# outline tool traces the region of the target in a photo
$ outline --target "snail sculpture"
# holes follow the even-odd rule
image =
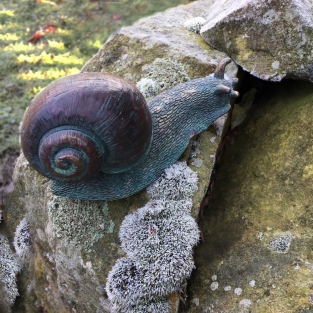
[[[233,88],[238,79],[228,80],[224,79],[225,66],[232,60],[228,57],[219,63],[213,75],[193,80],[177,86],[158,95],[147,104],[143,96],[135,87],[125,80],[112,74],[96,73],[81,73],[62,78],[51,84],[36,96],[23,119],[21,130],[21,141],[23,153],[31,165],[39,172],[52,180],[52,192],[57,195],[86,200],[114,200],[129,196],[145,188],[160,176],[165,169],[175,163],[188,144],[190,137],[203,131],[215,120],[230,109],[230,99],[239,95]]]

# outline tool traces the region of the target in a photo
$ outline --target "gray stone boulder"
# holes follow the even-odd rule
[[[239,1],[232,0],[221,3],[217,0],[211,7],[207,19],[207,23],[201,28],[201,35],[209,45],[229,55],[235,62],[253,75],[265,80],[280,81],[283,77],[288,77],[313,81],[313,56],[311,47],[313,42],[313,10],[312,1],[280,0],[245,0]]]
[[[157,79],[158,73],[164,76],[163,65],[167,64],[171,61],[182,65],[186,74],[192,79],[206,76],[214,71],[217,61],[228,55],[211,48],[205,42],[197,33],[190,31],[187,22],[191,22],[198,17],[205,17],[210,11],[211,6],[214,1],[210,0],[203,0],[194,2],[188,5],[167,10],[166,13],[160,13],[139,21],[131,27],[126,27],[119,30],[113,34],[95,56],[83,67],[82,71],[110,72],[121,76],[135,84],[143,78],[150,78]],[[184,74],[180,74],[179,66],[174,65],[173,70],[166,76],[174,76],[174,78],[181,79]],[[229,65],[226,69],[229,76],[234,76],[237,68]]]
[[[182,202],[181,211],[182,219],[168,213],[170,208],[177,207],[170,198],[162,202],[144,190],[126,199],[114,201],[82,201],[58,197],[52,194],[49,180],[33,170],[22,154],[18,159],[14,173],[14,190],[9,196],[6,203],[5,222],[6,227],[0,228],[10,240],[15,242],[16,258],[21,265],[17,287],[20,295],[13,308],[15,313],[53,312],[57,313],[74,312],[130,312],[128,299],[132,301],[131,305],[135,312],[145,312],[157,309],[163,313],[177,311],[179,297],[176,291],[189,275],[193,266],[192,247],[196,241],[197,230],[193,218],[197,217],[201,203],[206,193],[225,121],[225,116],[213,127],[193,139],[180,161],[188,162],[188,168],[181,171],[176,169],[174,173],[183,173],[198,176],[197,191],[193,188],[186,198],[174,199]],[[210,1],[198,1],[186,6],[182,6],[140,21],[134,26],[123,28],[111,36],[95,56],[84,67],[81,71],[98,71],[114,73],[127,79],[137,86],[148,98],[187,80],[211,74],[220,60],[226,57],[224,53],[211,49],[198,34],[186,28],[185,22],[199,16],[205,16],[208,12]],[[122,248],[119,232],[122,223],[126,215],[131,222],[151,212],[151,201],[157,201],[152,206],[157,206],[161,216],[165,214],[165,225],[175,223],[192,235],[190,241],[182,241],[182,246],[188,250],[185,254],[183,249],[178,250],[186,259],[182,266],[183,274],[179,274],[181,281],[175,283],[175,278],[163,277],[164,286],[170,286],[165,290],[156,290],[155,284],[141,284],[142,290],[148,295],[161,295],[147,303],[145,298],[135,309],[133,305],[137,300],[124,288],[126,283],[137,289],[138,285],[134,280],[128,281],[123,277],[134,277],[132,262],[138,261],[132,250],[128,250],[127,238],[122,239]],[[163,221],[156,217],[156,226],[150,228],[152,236],[159,229],[164,230],[161,237],[172,242],[177,233],[169,227],[160,228]],[[148,259],[158,260],[155,254],[149,259],[146,254],[138,264],[144,273],[147,264],[153,265],[157,272],[158,266],[156,262],[149,263]],[[233,63],[227,67],[227,76],[231,78],[236,76],[237,66]],[[130,233],[133,228],[124,227]],[[113,303],[109,302],[108,295],[113,299]],[[191,227],[184,226],[183,220]],[[140,282],[148,277],[143,275]],[[167,290],[175,291],[167,294]],[[180,193],[186,196],[186,191]],[[107,277],[109,282],[106,289]]]

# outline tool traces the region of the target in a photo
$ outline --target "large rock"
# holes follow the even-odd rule
[[[108,202],[104,201],[85,201],[73,200],[55,196],[51,193],[49,180],[40,175],[31,168],[22,154],[18,160],[14,174],[15,189],[8,199],[5,213],[8,237],[13,239],[13,230],[16,229],[16,236],[21,247],[28,242],[27,231],[22,226],[26,219],[30,229],[30,252],[17,248],[25,261],[18,283],[20,297],[13,308],[15,313],[24,312],[33,313],[38,311],[59,313],[68,312],[110,312],[110,306],[105,289],[108,274],[117,259],[125,256],[125,251],[121,249],[118,235],[120,226],[125,216],[145,205],[149,198],[145,190],[124,200]],[[183,6],[141,21],[131,27],[123,28],[111,36],[95,57],[86,64],[82,71],[99,71],[115,73],[139,85],[142,90],[147,87],[147,96],[151,97],[163,90],[168,89],[177,84],[196,77],[206,76],[213,72],[218,61],[226,57],[225,54],[211,49],[199,35],[188,30],[183,26],[186,21],[194,17],[207,15],[210,1],[199,1],[187,6]],[[218,135],[213,128],[199,135],[188,148],[182,158],[190,163],[190,167],[197,172],[199,180],[198,190],[193,197],[192,216],[197,217],[201,202],[207,191],[210,175],[215,162],[215,157],[224,123],[217,125]],[[178,298],[177,294],[168,295],[173,313],[177,309]],[[236,76],[237,67],[233,64],[228,67],[227,76],[232,77]]]
[[[225,53],[217,51],[209,47],[201,37],[184,26],[185,23],[199,17],[205,17],[210,11],[211,5],[215,2],[212,0],[204,0],[202,1],[197,1],[186,6],[180,6],[139,21],[133,26],[123,28],[114,33],[107,41],[94,58],[93,58],[83,67],[82,71],[108,72],[117,74],[136,84],[144,76],[150,76],[152,72],[162,70],[162,64],[170,60],[183,65],[185,71],[191,79],[206,76],[214,71],[217,61],[225,57]],[[236,68],[230,66],[226,69],[231,77],[235,74]],[[156,66],[154,63],[157,58],[163,61]],[[174,69],[174,71],[167,73],[172,75],[178,70]]]
[[[244,0],[240,1],[234,0],[229,0],[222,3],[218,1],[213,4],[207,18],[207,23],[201,28],[201,35],[211,46],[224,52],[234,59],[236,63],[252,74],[264,80],[279,81],[284,77],[298,78],[313,81],[313,55],[311,47],[313,42],[313,1],[279,0]]]
[[[264,95],[255,105],[250,113],[249,120],[239,127],[224,155],[216,175],[211,205],[205,211],[200,223],[205,241],[195,251],[196,269],[192,276],[189,291],[189,309],[185,308],[182,312],[209,312],[220,313],[255,312],[259,313],[278,312],[290,313],[301,312],[312,312],[313,300],[312,284],[313,280],[313,256],[312,251],[313,231],[313,195],[312,191],[313,181],[312,141],[313,125],[311,121],[313,95],[311,83],[297,82],[290,80],[262,89]]]

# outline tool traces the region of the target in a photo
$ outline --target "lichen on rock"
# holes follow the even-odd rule
[[[167,59],[163,58],[156,58],[153,63],[149,65],[145,65],[143,68],[143,76],[140,81],[137,82],[137,86],[142,93],[149,98],[155,96],[159,93],[163,91],[167,90],[173,87],[178,84],[183,83],[190,80],[190,79],[184,68],[184,65],[174,60]]]
[[[287,253],[290,247],[290,246],[292,239],[292,235],[290,232],[286,232],[286,233],[279,237],[277,237],[271,240],[268,245],[268,248],[274,252],[281,253]]]
[[[204,212],[200,223],[205,241],[196,250],[195,258],[197,266],[189,285],[189,299],[198,298],[200,304],[196,306],[192,301],[185,313],[208,312],[256,312],[260,313],[275,312],[291,313],[312,311],[312,303],[310,299],[312,292],[311,279],[313,274],[312,233],[313,204],[312,197],[313,176],[304,177],[304,169],[312,163],[313,148],[312,141],[313,126],[311,119],[313,112],[312,101],[313,97],[312,84],[307,82],[290,80],[285,80],[280,83],[270,83],[262,84],[262,93],[251,107],[248,120],[238,127],[232,142],[224,152],[216,175],[210,205]],[[210,287],[212,274],[218,275],[219,288],[213,291]]]
[[[207,22],[201,29],[200,33],[209,45],[228,54],[233,60],[251,74],[264,80],[279,81],[286,77],[305,79],[313,81],[313,73],[312,69],[313,57],[312,50],[313,10],[311,1],[287,0],[283,1],[275,0],[268,1],[260,0],[247,0],[241,1],[231,0],[223,3],[216,1],[212,6],[207,18]]]
[[[28,257],[30,252],[30,226],[28,222],[26,217],[24,217],[16,228],[15,233],[13,244],[16,252],[19,257],[23,259]]]
[[[142,274],[136,267],[133,261],[129,258],[121,258],[116,261],[107,278],[106,291],[107,294],[111,303],[111,308],[113,312],[118,311],[116,312],[122,311],[136,305],[138,298],[141,298],[143,289]]]
[[[135,263],[129,258],[119,258],[110,272],[107,279],[106,291],[111,303],[111,312],[127,313],[131,312],[142,313],[148,312],[159,313],[164,313],[169,312],[169,301],[164,297],[154,297],[147,293],[148,289],[144,281],[145,274],[137,268]]]
[[[121,226],[119,234],[122,248],[135,263],[137,268],[145,272],[145,284],[149,286],[150,293],[155,295],[164,296],[179,289],[186,278],[190,276],[191,272],[194,267],[192,252],[192,247],[198,243],[199,237],[199,231],[196,222],[189,214],[191,207],[191,201],[149,201],[145,206],[134,213],[126,216]]]
[[[16,298],[19,294],[17,287],[16,280],[16,276],[20,269],[20,266],[18,262],[16,257],[11,250],[8,239],[4,235],[0,234],[0,287],[1,295],[0,304],[5,306],[6,304],[12,305],[15,301]]]
[[[110,272],[108,276],[106,287],[107,293],[115,312],[154,312],[169,313],[169,307],[162,298],[174,292],[181,291],[187,278],[189,278],[194,267],[193,254],[193,246],[197,244],[199,239],[199,230],[197,224],[191,215],[192,202],[191,198],[197,189],[198,178],[196,173],[189,168],[185,162],[178,162],[165,171],[161,177],[146,190],[152,199],[143,207],[125,217],[121,225],[119,233],[122,250],[127,253],[127,258],[119,259]]]
[[[123,249],[129,257],[118,260],[109,274],[107,281],[106,289],[111,303],[117,312],[150,312],[150,308],[161,307],[157,310],[152,312],[169,312],[169,306],[165,300],[159,301],[160,297],[164,297],[173,292],[181,290],[185,280],[189,278],[194,265],[192,248],[199,240],[199,231],[196,222],[189,214],[191,207],[191,201],[172,201],[168,203],[161,201],[149,201],[147,205],[136,212],[127,216],[122,223],[119,233]],[[136,311],[132,307],[137,307]]]
[[[24,214],[28,214],[29,220],[32,227],[31,238],[32,246],[29,266],[20,278],[19,285],[30,286],[31,292],[27,293],[21,288],[21,295],[19,303],[31,302],[50,312],[64,313],[73,311],[102,313],[113,311],[104,292],[105,279],[114,262],[125,255],[118,243],[118,228],[126,214],[146,205],[148,194],[143,191],[129,198],[116,201],[108,202],[110,216],[102,213],[102,208],[95,206],[93,212],[85,208],[82,201],[81,215],[74,211],[78,204],[69,198],[63,203],[63,199],[55,198],[56,204],[66,204],[68,212],[58,207],[50,207],[53,199],[50,192],[48,180],[35,172],[21,154],[15,170],[15,189],[10,197],[10,202],[6,208],[6,222],[13,224],[15,228]],[[224,53],[212,49],[197,35],[187,30],[183,25],[185,21],[195,16],[203,16],[208,13],[211,0],[193,1],[187,6],[182,6],[140,21],[133,26],[120,29],[106,42],[93,59],[81,71],[113,73],[129,80],[134,84],[144,78],[157,83],[169,81],[162,79],[161,75],[181,74],[170,82],[176,84],[187,80],[206,76],[214,71],[218,61],[226,57]],[[209,156],[215,153],[219,139],[213,144],[207,139],[212,137],[212,131],[207,131],[197,138],[200,144],[199,155],[204,162],[199,171],[196,167],[199,177],[199,189],[193,197],[193,217],[197,216],[199,207],[208,186],[208,181],[214,162]],[[153,296],[153,299],[138,297],[137,304],[126,308],[126,312],[146,312],[163,313],[176,311],[179,295],[175,293],[167,297]],[[238,69],[233,62],[226,70],[229,77],[235,77]],[[98,228],[96,215],[100,216],[105,223]],[[36,308],[17,312],[30,313],[36,312]],[[93,237],[98,238],[99,234],[104,236],[96,242]],[[185,153],[184,160],[188,159],[189,149]],[[187,194],[190,199],[192,195],[180,192],[182,196]],[[155,64],[156,59],[162,59],[159,63]],[[161,70],[162,64],[167,66]],[[165,60],[176,62],[174,64]],[[120,280],[122,288],[124,283]],[[168,84],[168,88],[174,87]]]
[[[143,77],[141,80],[136,83],[136,85],[139,90],[143,95],[146,99],[152,98],[160,92],[160,87],[158,83],[152,79],[150,78]]]
[[[205,24],[206,20],[202,17],[196,17],[188,20],[184,23],[184,27],[191,31],[195,33],[200,33],[200,31],[201,27]]]
[[[108,213],[108,209],[106,201],[87,201],[56,196],[53,196],[48,204],[48,208],[51,218],[54,232],[56,237],[65,239],[79,249],[90,251],[93,244],[103,237],[106,232],[112,231],[113,222],[109,220]]]
[[[164,297],[160,298],[156,298],[151,301],[143,302],[139,304],[134,307],[130,308],[130,310],[124,313],[164,313],[169,312],[170,308],[170,305],[168,300]]]
[[[191,198],[194,193],[198,188],[197,184],[198,180],[197,174],[193,171],[187,166],[186,162],[176,162],[174,165],[166,169],[160,177],[152,184],[147,188],[147,192],[151,199],[168,200],[178,200],[187,199]]]

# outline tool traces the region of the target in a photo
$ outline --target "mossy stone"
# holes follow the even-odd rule
[[[272,83],[262,88],[262,96],[258,97],[249,115],[249,119],[237,128],[236,134],[225,151],[215,177],[215,182],[211,205],[206,208],[200,224],[205,241],[195,251],[196,269],[190,281],[189,305],[180,312],[284,312],[289,313],[310,311],[312,306],[313,259],[312,246],[313,236],[312,232],[313,222],[313,177],[310,173],[313,152],[312,145],[313,125],[311,119],[313,112],[313,93],[312,84],[301,81],[286,80],[281,83]],[[213,281],[218,282],[218,288],[212,288]],[[234,292],[237,287],[242,289],[241,294]],[[283,247],[284,243],[290,245],[289,250]]]
[[[103,232],[98,229],[81,227],[77,230],[78,236],[67,238],[68,229],[60,232],[58,238],[55,231],[61,229],[56,224],[56,218],[50,215],[58,212],[48,209],[52,196],[49,180],[33,170],[22,154],[17,162],[14,174],[15,190],[10,194],[6,207],[6,223],[9,227],[9,234],[13,239],[13,231],[26,213],[31,227],[31,255],[28,266],[24,268],[19,281],[21,288],[21,298],[14,308],[15,313],[33,313],[36,307],[43,311],[62,313],[73,312],[110,312],[110,306],[104,290],[107,275],[117,259],[126,255],[121,249],[118,234],[119,228],[125,216],[145,205],[149,198],[146,192],[142,191],[128,198],[107,203],[108,214],[103,214],[105,230],[108,221],[114,223],[115,227]],[[84,66],[83,71],[96,71],[111,72],[130,80],[134,84],[143,77],[145,66],[149,67],[158,58],[174,61],[182,65],[188,76],[192,78],[207,76],[213,72],[219,60],[224,59],[226,55],[207,46],[200,36],[185,29],[183,25],[185,19],[206,14],[211,0],[193,2],[189,5],[176,8],[140,21],[132,27],[124,28],[112,35],[93,59]],[[194,197],[192,213],[195,218],[198,214],[199,207],[208,187],[209,179],[215,160],[214,156],[220,139],[212,129],[194,138],[198,143],[197,158],[202,160],[202,165],[192,166],[193,170],[199,173],[199,190]],[[177,312],[179,297],[177,293],[169,295],[172,312]],[[227,77],[234,77],[238,70],[233,63],[227,67]],[[189,158],[191,149],[188,147],[182,159],[193,163],[193,157]],[[78,247],[80,240],[85,240],[90,234],[96,237]],[[67,227],[63,223],[61,227]]]

